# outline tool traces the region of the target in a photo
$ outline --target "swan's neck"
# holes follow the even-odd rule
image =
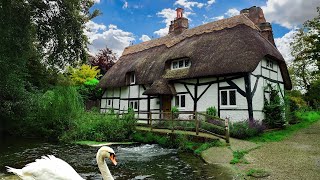
[[[103,157],[99,154],[98,153],[96,158],[99,169],[103,178],[103,180],[114,180],[114,179],[111,174],[109,169],[105,161],[104,157]]]

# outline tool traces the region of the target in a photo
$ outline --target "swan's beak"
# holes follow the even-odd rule
[[[115,156],[113,155],[114,156],[110,156],[110,159],[112,163],[116,166],[117,164]]]

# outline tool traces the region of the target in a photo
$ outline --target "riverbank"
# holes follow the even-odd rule
[[[214,147],[204,151],[201,155],[206,162],[210,164],[218,164],[229,167],[236,172],[240,178],[247,179],[255,178],[247,176],[247,174],[251,174],[259,170],[264,172],[265,177],[261,178],[263,179],[320,179],[320,143],[319,139],[320,135],[320,120],[308,127],[300,130],[294,133],[282,141],[265,143],[257,143],[241,140],[231,139],[231,147]],[[242,160],[238,163],[231,165],[230,162],[234,157],[234,151],[243,152],[244,156]]]

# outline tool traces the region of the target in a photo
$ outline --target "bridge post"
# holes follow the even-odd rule
[[[196,130],[196,135],[199,135],[199,123],[197,113],[196,111],[194,112],[195,116]]]
[[[225,139],[228,146],[230,142],[229,137],[230,139],[229,128],[229,118],[226,118],[225,123]]]
[[[173,115],[173,112],[171,110],[171,119],[172,131],[173,134],[174,130],[174,122],[173,117],[174,119]]]
[[[150,124],[150,128],[151,132],[153,127],[152,126],[152,115],[151,111],[149,111]]]

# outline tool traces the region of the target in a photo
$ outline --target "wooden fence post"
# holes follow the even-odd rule
[[[153,129],[152,124],[152,114],[150,110],[149,114],[150,122],[150,128],[152,132],[152,127]]]
[[[226,118],[225,123],[225,139],[228,146],[230,142],[229,137],[230,139],[229,128],[229,118]]]
[[[196,111],[194,112],[195,116],[196,130],[196,135],[200,134],[199,133],[199,121],[197,116],[197,112]]]
[[[171,120],[172,130],[171,128],[173,134],[174,131],[174,123],[173,116],[173,112],[171,110]]]

